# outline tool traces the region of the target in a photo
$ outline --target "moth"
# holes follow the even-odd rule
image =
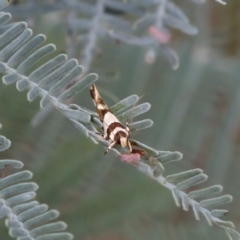
[[[128,147],[130,153],[132,153],[132,146],[129,140],[130,134],[130,130],[127,124],[125,127],[110,110],[106,104],[105,104],[100,95],[97,89],[95,84],[93,84],[90,88],[90,93],[100,119],[103,124],[103,129],[104,133],[103,135],[104,139],[109,141],[110,143],[108,147],[105,152],[105,155],[115,144],[119,144],[123,147]]]

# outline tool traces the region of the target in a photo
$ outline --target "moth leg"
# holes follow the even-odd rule
[[[131,146],[135,146],[139,147],[138,144],[131,140],[129,140],[129,141],[131,145]]]
[[[103,137],[105,140],[109,140],[107,138],[107,133],[104,133]]]
[[[99,133],[100,132],[95,132],[95,134],[100,135],[98,136],[104,137],[103,134]]]
[[[132,147],[130,141],[128,139],[128,148],[130,153],[132,153]]]
[[[117,142],[115,142],[115,141],[111,143],[106,150],[104,154],[106,154]]]

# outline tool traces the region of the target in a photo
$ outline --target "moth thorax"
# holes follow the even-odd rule
[[[128,145],[128,141],[127,137],[125,137],[121,136],[120,139],[120,143],[122,147],[126,147]]]

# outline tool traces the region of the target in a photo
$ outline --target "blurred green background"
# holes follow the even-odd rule
[[[233,202],[227,207],[231,212],[223,219],[235,222],[236,230],[240,231],[240,158],[240,47],[240,0],[232,0],[223,6],[211,0],[202,5],[196,4],[186,0],[176,1],[188,16],[193,24],[199,28],[199,34],[191,38],[177,31],[173,32],[174,36],[170,45],[175,49],[179,56],[181,66],[174,72],[164,57],[158,56],[154,64],[148,66],[144,60],[146,49],[135,46],[102,40],[98,41],[102,55],[95,57],[90,72],[100,68],[120,76],[107,79],[100,78],[97,83],[100,90],[104,90],[103,97],[109,105],[131,94],[145,95],[140,101],[152,103],[152,109],[144,116],[154,121],[153,127],[133,135],[135,138],[159,150],[179,151],[184,154],[183,161],[169,165],[166,169],[167,174],[201,167],[210,179],[200,187],[216,184],[222,184],[225,192],[233,195]],[[14,86],[0,85],[0,121],[3,126],[1,133],[13,142],[9,150],[1,154],[1,158],[19,159],[24,162],[26,168],[34,173],[34,179],[39,185],[37,200],[61,212],[60,219],[68,223],[68,231],[75,235],[75,239],[94,240],[131,240],[214,239],[223,240],[228,238],[220,228],[208,226],[203,216],[200,222],[195,220],[192,211],[186,212],[176,207],[170,192],[137,171],[131,166],[123,163],[111,153],[104,155],[104,149],[88,140],[63,116],[55,110],[37,127],[31,126],[31,121],[39,110],[39,100],[32,103],[27,102],[26,93],[17,92]],[[46,34],[49,42],[56,44],[59,53],[66,52],[66,20],[67,10],[54,12],[37,14],[16,14],[13,21],[26,20],[36,33]],[[85,91],[73,101],[80,105],[94,109],[88,90]],[[11,240],[2,220],[0,226],[0,239]],[[29,1],[15,1],[16,5],[8,9],[16,12],[17,7],[23,8]],[[36,1],[39,5],[53,1]]]

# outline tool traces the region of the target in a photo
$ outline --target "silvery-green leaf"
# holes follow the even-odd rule
[[[8,228],[17,228],[21,227],[21,224],[23,223],[21,223],[15,218],[16,219],[12,218],[14,219],[8,218],[5,220],[5,226]]]
[[[193,202],[192,206],[195,218],[195,219],[199,221],[200,219],[199,208],[198,204],[194,203]]]
[[[74,123],[74,124],[76,128],[82,132],[86,137],[89,137],[89,131],[88,130],[84,125],[77,121],[73,119],[70,120]]]
[[[231,228],[235,228],[235,224],[234,226],[233,222],[229,221],[219,221],[218,224],[222,226]]]
[[[187,23],[178,18],[168,14],[165,14],[163,19],[164,19],[165,24],[170,27],[180,30],[185,33],[191,35],[196,35],[198,33],[198,29],[190,24],[191,23]]]
[[[0,219],[4,217],[5,217],[8,212],[6,208],[1,208],[0,206]]]
[[[226,215],[229,211],[221,209],[214,209],[216,210],[212,210],[211,213],[214,217],[220,218]]]
[[[132,145],[134,146],[135,145],[139,147],[144,150],[147,154],[153,157],[156,157],[158,155],[158,151],[138,141],[132,139],[130,140]]]
[[[153,121],[150,119],[145,119],[140,121],[139,121],[131,123],[130,125],[129,123],[129,126],[131,130],[131,132],[138,130],[142,130],[148,128],[149,128],[153,125]]]
[[[188,193],[188,196],[193,199],[198,198],[208,197],[214,194],[219,193],[222,191],[223,187],[219,185],[213,185],[215,186],[208,187],[203,189],[191,191],[192,192]]]
[[[51,210],[49,211],[48,211],[31,219],[30,219],[25,222],[24,223],[24,227],[28,229],[30,229],[36,226],[38,226],[50,221],[54,220],[55,219],[59,216],[59,212],[55,210]]]
[[[91,115],[85,112],[77,110],[69,109],[65,108],[67,109],[60,109],[61,113],[65,116],[72,119],[79,121],[83,123],[89,123],[91,118]]]
[[[5,46],[10,42],[12,41],[19,35],[27,28],[27,24],[24,22],[21,22],[14,24],[12,27],[0,36],[0,48],[4,47]]]
[[[131,120],[133,118],[142,114],[146,112],[150,109],[151,105],[152,104],[147,103],[143,103],[139,105],[134,107],[133,108],[126,111],[119,115],[117,115],[117,118],[122,122],[126,122],[127,120]]]
[[[36,201],[33,201],[31,202],[20,204],[12,208],[12,212],[17,215],[19,215],[19,214],[35,207],[39,205],[40,204]]]
[[[49,94],[53,96],[57,97],[61,94],[61,90],[66,90],[67,86],[73,84],[77,77],[78,77],[82,74],[83,70],[83,67],[79,65],[77,65],[65,76],[49,89]]]
[[[140,98],[136,95],[132,95],[122,100],[111,107],[110,108],[111,111],[116,115],[126,110],[130,107],[137,103],[137,102],[139,99]]]
[[[36,191],[38,189],[38,185],[35,183],[32,182],[28,183],[21,183],[10,186],[0,191],[0,194],[2,198],[6,199],[18,194],[19,194],[32,191]]]
[[[40,204],[42,205],[39,205],[22,213],[19,215],[18,216],[18,220],[22,222],[24,222],[37,216],[41,214],[42,214],[48,210],[48,205],[44,204]]]
[[[16,25],[13,23],[8,23],[4,25],[1,25],[0,28],[0,34],[2,34],[9,30],[13,25]]]
[[[21,172],[20,172],[7,176],[4,178],[0,179],[0,189],[3,189],[13,184],[24,180],[28,180],[32,178],[32,173],[29,171],[23,171]]]
[[[0,135],[0,152],[5,150],[9,148],[11,144],[11,141],[7,139],[3,136]]]
[[[56,49],[55,45],[53,44],[49,44],[40,48],[36,51],[33,53],[26,59],[21,63],[20,64],[17,68],[17,72],[21,74],[23,74],[28,70],[35,64],[41,60],[42,58],[51,53],[55,51]]]
[[[188,195],[182,194],[184,195],[181,195],[182,204],[183,210],[188,211],[189,207],[189,200],[187,196]]]
[[[32,240],[32,237],[24,236],[26,237],[19,237],[18,240]],[[47,240],[46,238],[45,240]]]
[[[93,141],[94,144],[99,144],[99,143],[96,139],[91,136],[88,137]],[[112,150],[113,150],[113,149],[112,148]]]
[[[73,235],[68,233],[63,232],[61,233],[54,233],[40,236],[35,239],[37,240],[71,240],[73,239]]]
[[[230,195],[224,195],[222,196],[210,199],[204,200],[201,201],[200,204],[202,207],[207,208],[216,208],[220,205],[228,203],[232,201],[232,196]]]
[[[95,68],[94,67],[93,72],[97,73],[99,77],[97,78],[101,79],[102,82],[110,82],[108,81],[114,82],[118,81],[120,78],[120,71],[114,68],[115,69],[107,69],[99,68]],[[112,93],[108,92],[110,94],[109,98],[111,98],[117,102],[118,101],[116,95]],[[106,89],[105,93],[107,91]],[[107,94],[106,95],[107,97]]]
[[[166,9],[168,12],[169,13],[175,17],[176,17],[181,20],[181,21],[185,23],[189,23],[190,22],[188,18],[184,12],[174,3],[172,2],[168,2],[166,8]]]
[[[75,84],[75,85],[63,92],[58,98],[59,101],[62,102],[63,102],[72,97],[77,93],[88,87],[89,87],[98,79],[98,75],[96,74],[89,74],[86,76]]]
[[[147,28],[152,25],[154,25],[154,24],[156,21],[156,14],[146,14],[146,15],[142,17],[135,22],[133,26],[133,28],[139,29],[143,29]]]
[[[173,190],[172,188],[172,193],[176,206],[180,207],[181,206],[179,196],[178,191],[175,187]]]
[[[1,63],[0,64],[0,73],[2,73],[6,72],[7,69],[5,64]]]
[[[19,169],[23,167],[24,165],[21,161],[15,160],[11,160],[5,159],[7,160],[0,160],[0,169],[1,169],[9,165],[10,165],[14,168]]]
[[[11,20],[11,14],[7,13],[4,12],[0,17],[0,26],[3,26],[4,25]],[[5,0],[0,0],[3,1]],[[5,1],[7,2],[8,0]]]
[[[40,102],[40,108],[44,109],[42,108],[44,108],[50,103],[51,99],[49,95],[47,95],[43,97]]]
[[[239,240],[240,238],[240,234],[235,230],[231,228],[226,227],[224,228],[226,232],[230,239],[231,240]]]
[[[31,29],[27,28],[29,29],[24,30],[24,32],[19,36],[15,39],[8,45],[0,51],[0,61],[6,62],[19,48],[31,38],[32,34],[33,33]]]
[[[25,44],[17,51],[13,54],[7,62],[10,67],[15,67],[19,65],[22,62],[35,50],[46,41],[46,39],[45,35],[41,34],[34,36],[32,39]]]
[[[23,91],[29,86],[29,82],[25,79],[23,79],[18,81],[17,80],[16,87],[18,91]]]
[[[103,14],[102,19],[104,22],[111,23],[111,27],[114,28],[116,28],[120,30],[127,31],[131,31],[132,29],[132,24],[128,21],[123,18],[119,17],[115,16],[117,15],[107,14]]]
[[[6,227],[10,228],[11,227],[17,228],[21,226],[20,222],[16,220],[14,220],[7,218],[9,219],[6,219],[5,223]]]
[[[59,54],[59,55],[50,60],[32,72],[29,76],[29,80],[34,81],[32,82],[38,83],[44,78],[47,76],[54,70],[65,63],[67,60],[67,55],[63,54]]]
[[[159,157],[164,155],[172,153],[171,151],[158,151],[158,155]]]
[[[39,97],[40,92],[39,88],[36,86],[32,88],[31,88],[27,95],[27,97],[28,101],[32,102],[38,95]]]
[[[6,204],[7,202],[8,206],[13,207],[17,205],[33,199],[34,197],[35,199],[36,193],[34,192],[29,192],[21,194],[20,194],[16,196],[6,199]]]
[[[147,164],[140,162],[139,162],[138,166],[137,166],[139,171],[142,172],[148,176],[149,175],[151,175],[151,169]]]
[[[157,164],[154,170],[153,171],[153,176],[156,178],[162,175],[165,169],[164,168],[160,162],[157,162]]]
[[[1,9],[9,5],[10,4],[10,0],[0,0],[0,9]]]
[[[39,82],[39,87],[45,89],[49,89],[55,84],[63,77],[71,71],[77,66],[78,62],[76,59],[71,59],[69,60],[61,66],[47,76]]]
[[[9,85],[15,83],[23,78],[19,75],[15,73],[11,73],[13,74],[5,75],[2,79],[3,83],[7,85]]]
[[[164,55],[170,64],[173,69],[173,70],[177,70],[179,67],[179,58],[176,52],[165,44],[160,47],[159,52],[160,55]]]
[[[21,228],[10,228],[9,233],[10,236],[14,238],[21,237],[22,236],[26,236],[27,234],[25,230]]]
[[[204,211],[200,212],[203,214],[205,218],[209,225],[210,226],[212,226],[213,225],[211,219],[211,214],[208,212]]]
[[[111,29],[107,32],[111,38],[116,39],[132,45],[141,46],[147,46],[152,45],[155,41],[150,36],[136,37],[135,35],[127,33],[123,31],[115,31]]]
[[[57,222],[46,224],[42,226],[40,226],[31,230],[30,232],[31,236],[37,236],[47,234],[52,232],[56,232],[61,231],[66,229],[67,225],[66,223],[62,222],[58,221],[60,222]]]
[[[208,176],[204,174],[199,174],[181,182],[176,185],[177,189],[182,190],[184,190],[190,187],[205,181],[207,180]]]
[[[203,170],[201,169],[192,169],[194,170],[190,170],[182,172],[175,174],[169,175],[166,177],[166,181],[170,182],[171,183],[176,183],[182,181],[186,179],[188,179],[196,175],[203,173]]]
[[[162,164],[166,164],[174,161],[178,161],[181,160],[183,155],[181,154],[183,153],[177,152],[169,152],[171,153],[167,153],[163,155],[163,154],[157,157],[157,158]]]
[[[89,136],[90,136],[95,139],[98,143],[102,143],[100,144],[104,146],[104,147],[108,147],[109,146],[109,142],[102,137],[104,136],[100,136],[102,135],[95,133],[97,132],[89,131],[88,132]]]
[[[91,120],[96,126],[97,124],[97,127],[102,127],[102,123],[99,119],[98,117],[94,116],[93,117],[92,115]]]

